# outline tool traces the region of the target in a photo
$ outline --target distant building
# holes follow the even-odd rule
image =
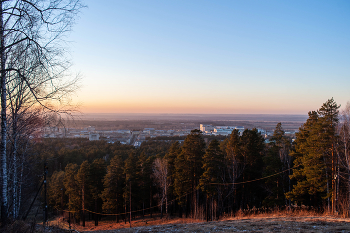
[[[257,131],[263,135],[267,134],[266,130],[260,128],[256,129],[259,130]]]
[[[200,124],[200,131],[204,132],[202,133],[207,133],[207,134],[213,131],[214,131],[214,127],[212,125],[208,125]]]
[[[131,134],[134,135],[138,135],[142,132],[138,131],[134,130],[136,131],[132,131]]]
[[[230,135],[235,128],[236,127],[226,126],[217,126],[219,127],[215,127],[214,130],[214,134],[217,135],[222,135],[226,136]]]
[[[135,146],[133,147],[140,147],[142,143],[142,141],[137,141],[136,142],[135,141],[133,145]]]
[[[91,132],[95,131],[95,127],[91,126],[89,126],[83,129],[85,131]]]
[[[131,131],[129,130],[118,130],[115,132],[122,134],[131,134]]]
[[[150,134],[154,133],[155,131],[155,129],[153,128],[144,128],[143,133]]]
[[[222,135],[227,136],[231,134],[234,129],[238,130],[240,134],[242,134],[244,130],[244,127],[240,126],[216,126],[200,124],[200,129],[203,133],[209,135],[207,134]]]
[[[89,135],[89,141],[99,140],[100,135],[99,134],[94,132],[90,132]]]

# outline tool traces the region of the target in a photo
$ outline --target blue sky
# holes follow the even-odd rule
[[[350,100],[350,1],[169,1],[150,1],[85,0],[87,8],[83,9],[69,37],[74,72],[78,72],[82,75],[81,88],[73,96],[73,102],[80,103],[82,112],[145,113],[261,113],[305,114],[309,111],[318,109],[327,99],[334,97],[335,101],[343,106]]]

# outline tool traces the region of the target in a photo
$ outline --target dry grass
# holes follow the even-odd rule
[[[61,228],[52,226],[48,227],[47,226],[43,227],[42,225],[38,224],[37,224],[33,221],[27,221],[15,220],[17,221],[9,222],[7,225],[0,228],[0,232],[13,233],[44,233],[46,232],[55,233],[70,232]]]
[[[304,232],[350,232],[350,220],[327,214],[319,214],[312,211],[297,211],[292,212],[275,210],[268,214],[264,213],[257,213],[247,215],[244,211],[238,212],[234,215],[226,216],[217,221],[209,222],[187,218],[160,219],[158,218],[153,219],[149,218],[144,220],[141,219],[132,221],[132,229],[129,224],[103,221],[99,223],[99,226],[94,226],[93,222],[86,222],[86,228],[74,224],[73,228],[80,232],[103,233],[126,232],[279,232],[283,233]],[[65,225],[60,227],[67,229]],[[59,225],[59,220],[56,224]]]

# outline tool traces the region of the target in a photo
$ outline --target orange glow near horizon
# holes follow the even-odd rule
[[[264,106],[257,104],[252,108],[252,105],[246,106],[233,105],[229,106],[201,105],[193,103],[182,104],[174,103],[165,104],[159,103],[154,104],[140,103],[121,103],[117,104],[105,103],[104,104],[98,103],[91,103],[89,104],[83,105],[79,108],[81,112],[86,113],[153,113],[158,114],[162,113],[181,114],[307,114],[308,110],[302,111],[295,111],[295,109],[282,109],[277,106],[267,108]]]

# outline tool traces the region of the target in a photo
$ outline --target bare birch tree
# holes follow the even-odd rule
[[[341,116],[341,123],[338,127],[339,137],[339,139],[342,145],[339,149],[343,150],[341,154],[343,154],[342,158],[339,158],[339,154],[338,152],[338,157],[340,165],[346,170],[347,174],[347,176],[345,180],[347,181],[348,189],[348,198],[347,203],[349,204],[348,213],[349,217],[350,215],[350,155],[349,151],[350,141],[350,103],[348,102],[344,110],[342,111]],[[338,174],[338,181],[340,177]],[[339,172],[339,167],[338,170]]]
[[[12,92],[21,90],[21,86],[26,87],[28,99],[34,100],[32,106],[38,104],[47,109],[51,108],[49,101],[62,101],[62,93],[67,92],[67,88],[71,83],[65,84],[62,82],[67,65],[64,55],[64,50],[61,43],[63,34],[71,29],[74,17],[82,6],[79,0],[0,0],[0,69],[1,79],[0,83],[1,101],[1,145],[0,149],[1,163],[1,219],[4,224],[8,217],[8,160],[6,155],[8,129],[7,124],[7,115],[9,107],[9,103],[8,98]]]
[[[161,195],[160,208],[161,206],[161,217],[163,214],[163,206],[165,200],[166,213],[167,215],[168,211],[167,194],[167,192],[169,187],[169,183],[167,179],[168,175],[168,170],[167,161],[166,159],[156,158],[153,164],[153,176],[158,186],[161,190],[162,194]]]

